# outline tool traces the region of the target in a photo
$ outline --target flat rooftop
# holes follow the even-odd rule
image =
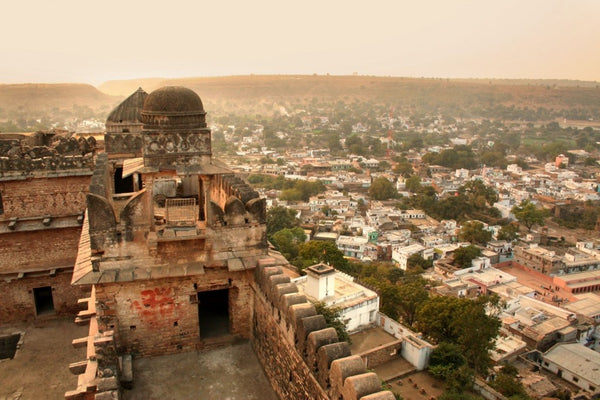
[[[245,341],[241,343],[206,352],[194,352],[140,359],[134,359],[134,378],[133,389],[124,391],[124,400],[152,400],[171,399],[186,400],[209,399],[248,400],[278,400],[249,342]]]
[[[63,399],[66,391],[73,390],[77,385],[77,377],[69,371],[69,364],[85,360],[85,350],[74,348],[71,343],[73,339],[87,336],[89,327],[75,325],[73,317],[61,318],[52,317],[50,318],[40,318],[29,323],[7,324],[0,327],[0,336],[17,332],[24,333],[22,340],[23,344],[17,351],[14,358],[0,362],[0,399],[37,399],[41,397],[49,399]]]

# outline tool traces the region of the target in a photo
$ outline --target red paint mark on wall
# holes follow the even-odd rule
[[[137,310],[141,318],[143,319],[155,321],[159,317],[166,317],[172,315],[175,308],[175,304],[172,292],[172,288],[156,288],[154,289],[141,291],[141,301],[136,300],[132,302],[131,307],[132,310]]]

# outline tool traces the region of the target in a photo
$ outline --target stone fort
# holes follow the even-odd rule
[[[107,118],[103,152],[96,151],[95,140],[67,138],[42,133],[28,138],[10,138],[0,141],[0,247],[7,250],[0,255],[0,322],[32,318],[47,311],[68,315],[78,312],[76,322],[89,324],[89,336],[75,340],[72,345],[86,348],[86,359],[70,367],[78,375],[76,388],[64,394],[66,399],[120,399],[123,389],[132,384],[131,358],[199,351],[227,345],[239,339],[249,340],[276,394],[283,399],[395,399],[391,391],[383,391],[377,374],[368,371],[361,356],[351,355],[348,343],[342,341],[285,273],[287,261],[269,252],[266,236],[266,203],[250,186],[211,154],[211,135],[202,101],[194,91],[181,87],[165,87],[148,94],[140,88],[114,109]]]

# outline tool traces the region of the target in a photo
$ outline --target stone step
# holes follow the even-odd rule
[[[88,339],[87,335],[86,337],[78,338],[73,340],[72,343],[73,347],[75,348],[79,348],[87,346]]]
[[[85,361],[81,361],[69,364],[69,371],[75,375],[79,375],[85,372],[85,371],[87,364],[87,360],[83,360]]]

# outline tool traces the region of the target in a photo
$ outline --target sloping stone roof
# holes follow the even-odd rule
[[[140,113],[143,107],[145,101],[148,96],[148,94],[140,87],[132,94],[114,109],[112,110],[107,119],[107,123],[140,122]]]

